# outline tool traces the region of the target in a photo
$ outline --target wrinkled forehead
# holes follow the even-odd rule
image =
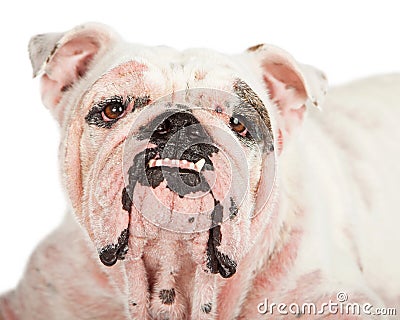
[[[90,96],[93,100],[101,100],[112,95],[127,96],[139,96],[144,95],[151,96],[153,101],[161,97],[177,91],[198,88],[211,88],[228,92],[232,92],[235,80],[238,76],[234,61],[230,61],[229,57],[224,56],[209,50],[189,50],[182,52],[177,52],[172,49],[160,48],[150,48],[147,50],[142,50],[140,54],[133,52],[131,57],[126,55],[122,56],[121,61],[116,62],[100,75],[88,91]]]

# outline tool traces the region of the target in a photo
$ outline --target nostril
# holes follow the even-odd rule
[[[157,133],[161,135],[164,135],[170,132],[172,125],[170,120],[169,119],[165,119],[161,124],[159,124],[155,131]]]

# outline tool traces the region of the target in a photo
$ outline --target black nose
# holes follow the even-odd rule
[[[210,143],[210,138],[197,118],[192,114],[188,112],[177,112],[165,116],[156,126],[151,136],[150,141],[158,146],[163,148],[166,157],[174,157],[173,151],[182,150],[194,144],[205,143]]]
[[[156,128],[153,134],[155,136],[164,137],[168,135],[170,136],[173,135],[181,129],[192,125],[199,124],[199,122],[191,113],[187,112],[177,112],[170,115],[165,118]]]

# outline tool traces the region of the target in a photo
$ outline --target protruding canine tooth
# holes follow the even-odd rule
[[[205,159],[204,158],[202,159],[197,162],[196,162],[195,166],[198,172],[199,170],[199,173],[202,169],[205,163]]]
[[[154,167],[156,162],[156,160],[152,159],[150,161],[149,159],[148,166],[150,167]]]

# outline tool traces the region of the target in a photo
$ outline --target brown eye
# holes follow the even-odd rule
[[[117,119],[123,115],[125,111],[125,106],[120,102],[114,101],[116,102],[111,102],[105,106],[103,110],[104,120],[113,120]]]
[[[233,131],[234,131],[239,134],[244,135],[246,134],[247,130],[245,126],[240,122],[238,118],[232,117],[230,119],[230,125]]]

